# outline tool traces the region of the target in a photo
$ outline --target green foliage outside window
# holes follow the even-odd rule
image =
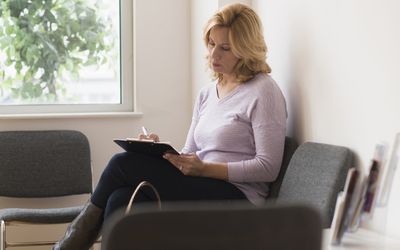
[[[101,1],[77,0],[0,0],[0,56],[3,54],[3,65],[0,57],[0,95],[6,90],[11,90],[13,98],[28,100],[44,100],[48,102],[56,101],[66,91],[61,80],[63,73],[67,72],[78,79],[80,70],[84,67],[90,65],[101,65],[109,62],[112,56],[109,52],[113,50],[115,41],[112,32],[112,22],[106,17],[98,15]],[[12,72],[5,70],[6,67],[13,68]]]

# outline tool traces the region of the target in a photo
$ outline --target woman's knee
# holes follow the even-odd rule
[[[126,161],[126,160],[128,157],[129,153],[127,152],[120,152],[122,153],[117,153],[112,156],[109,162],[109,165],[120,164],[122,162]]]
[[[104,172],[113,173],[121,173],[121,169],[124,169],[126,165],[130,165],[129,166],[132,164],[131,156],[128,152],[121,152],[123,153],[118,153],[112,156],[107,165],[104,171]]]

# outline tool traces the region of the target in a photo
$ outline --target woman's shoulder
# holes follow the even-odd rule
[[[211,82],[213,83],[209,83],[201,87],[197,97],[197,100],[199,104],[203,104],[213,93],[214,90],[215,92],[216,84],[217,83]]]
[[[203,98],[209,96],[216,87],[216,83],[214,82],[210,82],[212,83],[209,83],[201,87],[199,93],[199,97]]]
[[[206,84],[200,88],[200,93],[207,92],[209,92],[216,87],[216,83],[215,82],[211,82]]]
[[[251,79],[246,83],[252,90],[253,91],[260,94],[264,94],[266,92],[271,92],[280,91],[280,89],[273,78],[268,74],[266,73],[258,73]]]
[[[262,102],[267,104],[277,110],[281,110],[282,114],[285,113],[287,118],[286,103],[285,98],[282,91],[279,86],[270,75],[262,73],[258,73],[253,79],[253,89],[251,94],[253,94],[254,100],[258,100]]]

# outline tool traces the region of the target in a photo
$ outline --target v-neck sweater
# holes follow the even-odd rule
[[[217,83],[211,83],[202,88],[195,103],[191,126],[188,133],[185,145],[181,152],[186,153],[195,152],[201,160],[208,162],[223,162],[228,164],[228,180],[244,193],[252,203],[257,204],[265,200],[268,194],[268,183],[275,180],[279,172],[282,160],[286,130],[286,120],[287,116],[285,99],[279,87],[269,75],[260,72],[252,79],[239,85],[222,98],[218,98]]]

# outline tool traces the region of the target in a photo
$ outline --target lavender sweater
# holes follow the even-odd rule
[[[227,162],[229,181],[242,191],[252,203],[257,204],[265,200],[268,193],[268,183],[275,180],[279,172],[283,154],[287,114],[285,100],[279,88],[271,77],[267,74],[259,73],[252,79],[240,85],[223,98],[218,98],[216,83],[210,84],[202,89],[197,99],[194,109],[191,126],[189,130],[185,146],[182,150],[183,153],[195,152],[201,160],[209,162]]]

